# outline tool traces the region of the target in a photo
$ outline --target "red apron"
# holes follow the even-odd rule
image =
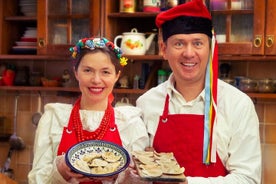
[[[188,176],[210,177],[223,176],[227,175],[228,173],[217,154],[216,155],[216,163],[212,163],[206,166],[203,162],[203,146],[204,124],[204,115],[182,114],[169,114],[168,110],[169,108],[169,96],[167,95],[164,108],[163,114],[164,115],[160,116],[158,127],[155,136],[153,144],[154,149],[158,152],[173,152],[178,162],[181,166],[185,168],[185,175]]]
[[[73,126],[73,123],[69,121],[68,126],[63,128],[63,132],[59,146],[57,155],[61,155],[66,153],[67,152],[69,148],[78,143],[76,132]],[[120,137],[119,132],[117,128],[117,125],[115,124],[114,109],[112,108],[113,117],[112,115],[111,117],[109,127],[108,131],[107,131],[102,139],[103,140],[107,141],[112,142],[121,146],[122,146],[122,142]],[[101,184],[101,182],[82,182],[82,184]],[[86,133],[89,131],[85,131]]]

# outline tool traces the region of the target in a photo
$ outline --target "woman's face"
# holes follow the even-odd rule
[[[205,79],[205,75],[210,49],[210,44],[209,37],[204,34],[197,33],[195,34],[177,34],[172,36],[167,39],[167,42],[162,44],[161,47],[163,53],[164,59],[168,60],[170,66],[174,74],[177,84],[193,84],[197,83],[200,84],[204,84]]]
[[[112,91],[115,84],[119,77],[120,73],[116,73],[115,68],[109,56],[101,52],[97,52],[95,53],[89,53],[83,56],[77,69],[75,72],[76,79],[78,80],[79,84],[80,91],[82,92],[82,100],[86,105],[91,107],[91,104],[95,105],[97,104],[104,107],[107,103],[108,96]]]

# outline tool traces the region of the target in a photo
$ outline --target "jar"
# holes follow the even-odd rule
[[[258,81],[258,91],[262,93],[272,93],[273,91],[273,80],[271,79],[262,79]]]
[[[150,0],[144,0],[143,3],[143,11],[146,12],[160,12],[160,7],[161,3],[160,0],[154,0],[156,1]]]
[[[136,5],[135,0],[120,0],[120,12],[132,13],[135,12]]]
[[[244,78],[240,80],[240,82],[239,89],[244,92],[256,92],[257,90],[258,82],[256,80],[248,78]]]

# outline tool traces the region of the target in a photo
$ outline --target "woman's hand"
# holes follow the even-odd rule
[[[87,177],[81,174],[76,173],[70,169],[66,163],[64,154],[63,156],[58,156],[56,160],[56,165],[59,172],[66,181],[68,181],[74,178],[76,180],[79,182],[87,182],[92,181],[97,182],[101,181],[104,183],[115,183],[113,182],[117,179],[118,175],[116,175],[109,177],[97,177],[93,178]]]

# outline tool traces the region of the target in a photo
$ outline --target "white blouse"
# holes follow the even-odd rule
[[[54,103],[50,103],[45,106],[45,111],[39,122],[36,132],[34,147],[34,157],[32,169],[28,174],[29,184],[36,184],[41,183],[46,184],[55,183],[60,184],[67,183],[57,170],[55,162],[59,145],[63,131],[63,128],[67,126],[72,108],[72,104]],[[149,144],[149,138],[145,127],[140,117],[141,113],[140,109],[130,106],[114,107],[115,118],[115,122],[119,131],[123,146],[126,150],[130,152],[134,150],[144,150]],[[81,120],[85,130],[92,131],[98,127],[104,114],[104,111],[98,111],[80,110]]]

